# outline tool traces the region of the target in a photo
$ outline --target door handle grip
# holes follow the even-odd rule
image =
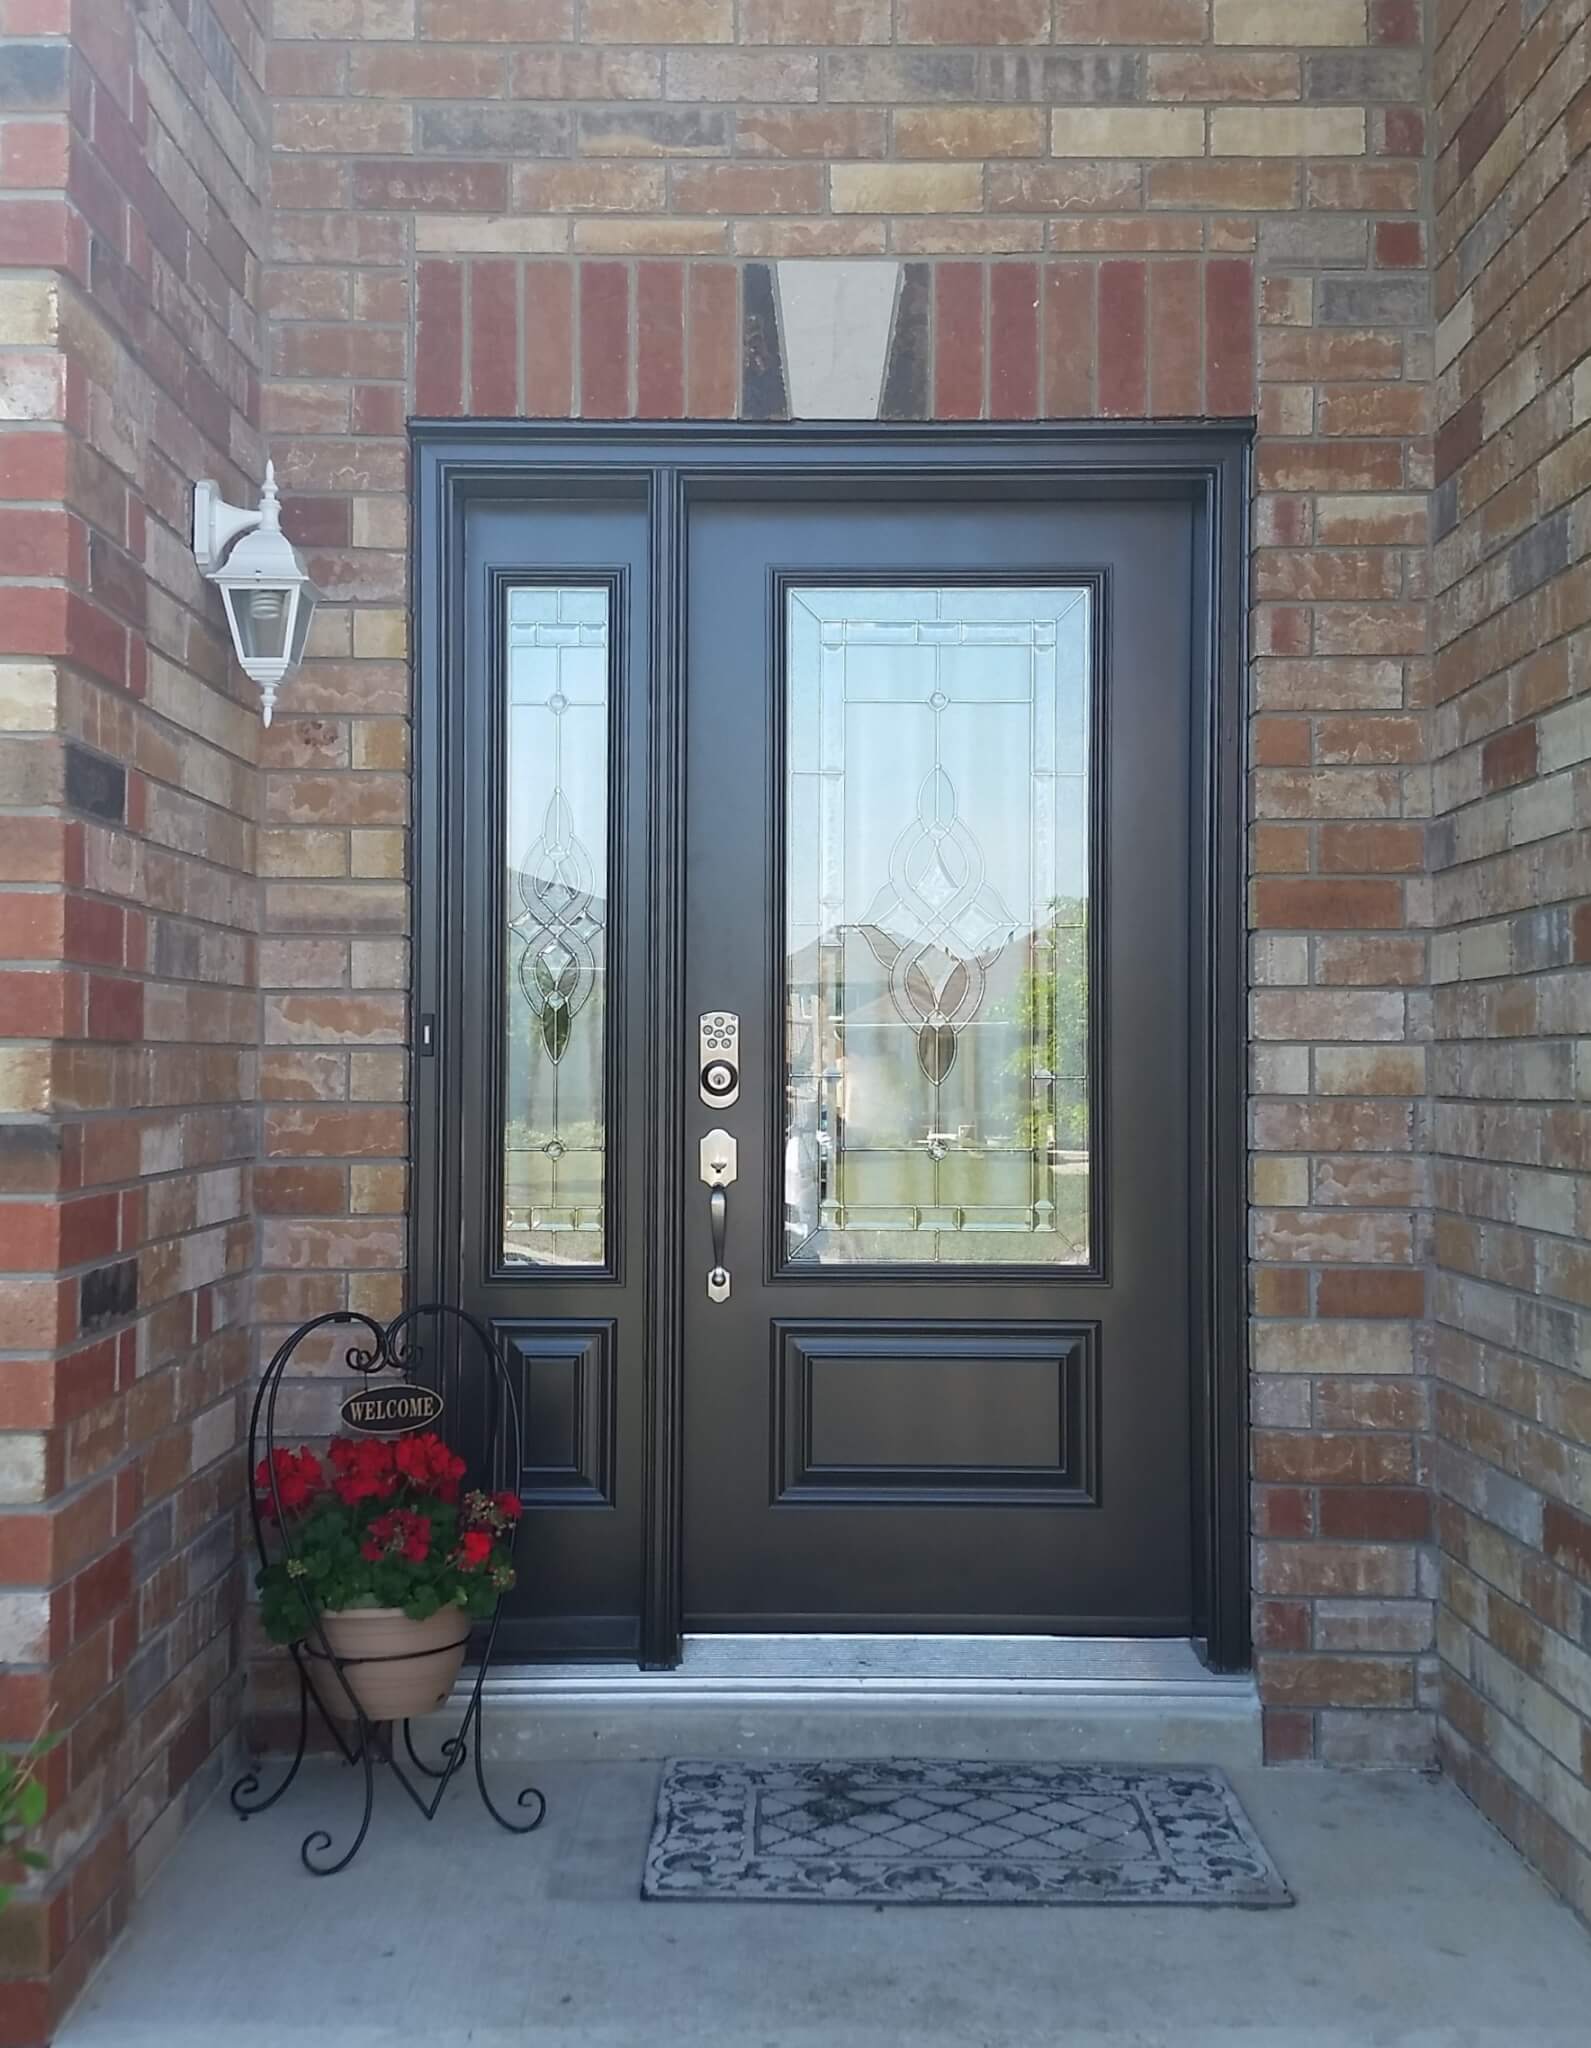
[[[727,1190],[721,1186],[713,1186],[709,1198],[709,1217],[712,1245],[713,1265],[707,1277],[707,1290],[710,1301],[721,1302],[728,1298],[730,1290],[730,1276],[724,1262],[727,1230]]]

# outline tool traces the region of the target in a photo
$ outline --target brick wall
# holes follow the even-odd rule
[[[220,1777],[221,1750],[237,1714],[238,1389],[249,1369],[247,1271],[253,1258],[247,1169],[254,1152],[256,718],[249,689],[230,667],[221,612],[187,552],[191,481],[213,473],[239,492],[261,466],[255,314],[265,179],[262,10],[248,0],[0,0],[0,1661],[0,1742],[29,1737],[46,1718],[63,1743],[49,1760],[51,1872],[0,1916],[0,2043],[39,2041],[123,1922],[131,1896]]]
[[[1571,1899],[1591,1915],[1591,1216],[1591,1067],[1591,854],[1585,829],[1591,772],[1591,31],[1585,0],[1509,0],[1462,6],[1444,0],[1434,61],[1439,399],[1434,535],[1436,661],[1433,993],[1434,1281],[1431,1346],[1440,1524],[1444,1756],[1460,1783]]]
[[[276,0],[269,83],[276,106],[266,428],[331,604],[266,750],[261,1314],[269,1325],[344,1301],[390,1307],[403,1245],[406,414],[781,417],[793,400],[779,313],[787,261],[845,257],[900,266],[883,412],[898,417],[1258,415],[1253,696],[1255,1566],[1260,1670],[1275,1757],[1424,1762],[1431,1751],[1432,1602],[1416,1327],[1424,1307],[1425,767],[1429,327],[1420,0],[580,0]]]

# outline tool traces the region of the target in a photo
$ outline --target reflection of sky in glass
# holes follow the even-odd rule
[[[505,829],[506,881],[505,1207],[503,1256],[509,1263],[594,1264],[604,1259],[603,1223],[605,996],[605,934],[608,917],[608,594],[604,589],[520,587],[508,593]]]
[[[1090,612],[1088,590],[1073,586],[859,587],[792,590],[787,608],[787,904],[790,1106],[785,1199],[797,1258],[891,1260],[1087,1258],[1086,1073]],[[977,1231],[1030,1234],[998,1245],[972,1243]]]

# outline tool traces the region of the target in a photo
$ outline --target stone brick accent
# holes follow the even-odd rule
[[[63,1742],[47,1761],[49,1874],[26,1884],[0,1921],[0,2043],[41,2041],[124,1922],[130,1902],[219,1777],[238,1709],[239,1390],[249,1372],[250,1168],[255,1152],[256,711],[252,689],[231,668],[222,613],[189,554],[190,483],[208,473],[242,496],[261,472],[257,319],[266,150],[263,18],[240,0],[6,0],[0,27],[0,1353],[0,1741],[23,1741],[47,1722]]]
[[[1584,828],[1591,719],[1591,32],[1585,5],[1540,1],[1496,12],[1442,8],[1434,65],[1438,413],[1433,538],[1435,665],[1431,1096],[1435,1273],[1429,1343],[1441,1575],[1442,1746],[1456,1778],[1582,1912],[1591,1914],[1591,1397],[1588,1387],[1587,1030],[1591,877]]]
[[[266,427],[331,593],[309,668],[267,741],[266,987],[336,993],[264,1055],[265,1157],[314,1177],[276,1182],[259,1289],[263,1335],[314,1307],[391,1305],[402,1248],[393,1177],[391,1222],[344,1259],[325,1204],[375,1161],[403,1154],[404,1031],[357,1008],[370,987],[404,987],[402,870],[366,866],[365,834],[394,859],[401,824],[357,816],[373,747],[403,733],[404,413],[781,419],[816,389],[781,279],[786,265],[823,257],[888,264],[895,308],[881,377],[855,379],[891,418],[1259,417],[1254,520],[1254,1364],[1257,1623],[1273,1753],[1365,1762],[1430,1756],[1433,1652],[1416,1326],[1424,1306],[1425,762],[1429,338],[1420,7],[1403,0],[986,0],[739,0],[586,0],[574,22],[524,27],[510,5],[402,7],[370,20],[279,0],[270,78],[278,113]],[[354,125],[313,110],[379,92]]]

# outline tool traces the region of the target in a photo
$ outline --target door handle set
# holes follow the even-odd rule
[[[725,1261],[728,1211],[727,1190],[738,1174],[738,1148],[733,1134],[716,1127],[700,1139],[699,1176],[709,1189],[709,1216],[713,1262],[706,1279],[707,1298],[717,1304],[729,1299],[732,1280]],[[739,1017],[730,1011],[708,1011],[700,1014],[698,1071],[700,1100],[711,1109],[731,1108],[739,1100]]]
[[[721,1129],[715,1129],[704,1136],[700,1143],[700,1178],[709,1188],[709,1215],[713,1263],[707,1275],[706,1288],[709,1300],[715,1303],[727,1301],[731,1290],[731,1277],[725,1263],[728,1208],[727,1188],[736,1180],[738,1169],[738,1148],[733,1135]]]

